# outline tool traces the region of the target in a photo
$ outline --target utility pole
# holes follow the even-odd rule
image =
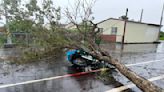
[[[128,7],[126,10],[126,13],[124,21],[124,29],[122,39],[122,44],[121,48],[123,51],[124,45],[125,35],[127,22],[128,18],[127,19],[128,13]]]
[[[164,2],[163,4],[162,13],[161,13],[160,26],[158,36],[157,41],[159,41],[161,28],[162,28],[163,17],[164,9]]]
[[[5,28],[6,26],[7,36],[7,41],[6,45],[11,45],[12,44],[11,35],[9,28],[9,24],[7,23],[9,23],[7,11],[7,6],[5,0],[3,0],[4,4],[5,17],[6,21],[6,24]]]
[[[142,9],[140,18],[140,22],[142,22],[143,13],[143,9]]]

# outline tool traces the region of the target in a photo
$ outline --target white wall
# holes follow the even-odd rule
[[[149,25],[145,24],[141,24],[129,22],[127,24],[125,36],[125,43],[148,43],[157,41],[158,37],[159,27]]]
[[[127,24],[125,36],[125,43],[148,43],[152,42],[157,41],[158,37],[159,29],[159,27],[145,24],[134,23],[132,22],[127,22]],[[118,29],[117,28],[117,33],[116,42],[121,42],[122,40],[123,33],[124,27],[124,21],[110,19],[110,20],[105,21],[99,24],[98,25],[99,28],[103,28],[103,30],[104,30],[102,34],[107,35],[111,35],[111,28],[113,27],[117,27]]]

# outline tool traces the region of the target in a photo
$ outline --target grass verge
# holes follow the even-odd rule
[[[160,40],[164,40],[164,37],[160,37]]]

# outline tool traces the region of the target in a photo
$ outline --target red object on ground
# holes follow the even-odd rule
[[[81,72],[73,74],[67,74],[60,77],[61,78],[72,77],[76,77],[81,75],[85,75],[91,73],[93,73],[101,71],[100,69],[96,69],[98,70],[94,70],[86,72]]]

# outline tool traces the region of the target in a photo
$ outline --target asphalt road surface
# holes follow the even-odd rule
[[[1,49],[0,52],[0,57],[3,59],[0,59],[0,92],[123,92],[140,92],[140,90],[127,79],[116,70],[113,70],[105,72],[100,70],[96,70],[88,73],[81,73],[81,71],[73,68],[65,59],[64,57],[59,58],[58,60],[54,60],[53,58],[45,62],[45,61],[38,62],[26,65],[14,65],[8,64],[9,61],[2,60],[8,55],[12,55],[16,53],[14,50],[5,50]],[[162,44],[126,44],[124,49],[122,52],[120,49],[120,45],[118,44],[106,44],[102,45],[102,47],[109,51],[113,57],[117,58],[120,62],[125,64],[128,67],[139,75],[144,77],[148,79],[160,87],[164,88],[164,42],[160,43]]]

